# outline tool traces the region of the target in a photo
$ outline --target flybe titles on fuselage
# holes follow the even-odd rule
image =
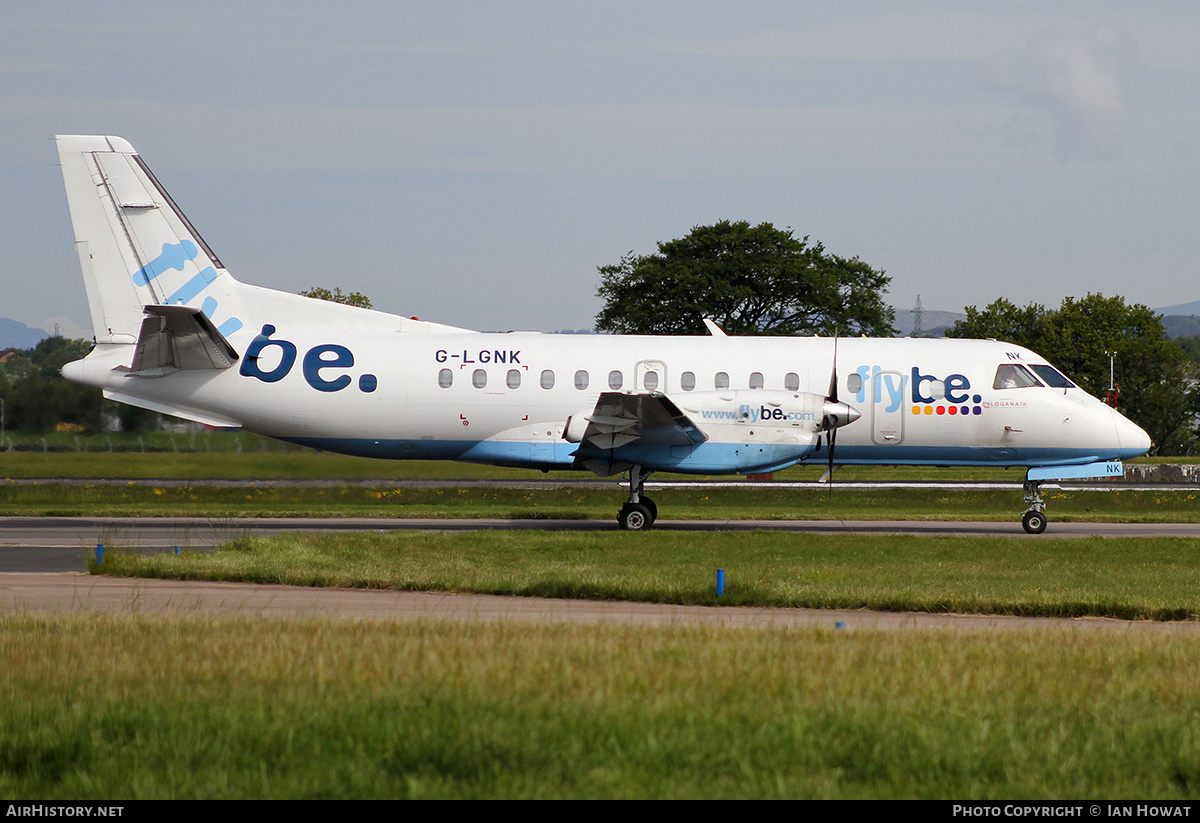
[[[885,370],[879,366],[861,365],[854,369],[858,386],[850,385],[859,404],[866,402],[869,387],[873,386],[873,404],[884,405],[885,412],[896,412],[907,402],[911,403],[911,413],[915,415],[979,415],[983,413],[982,395],[971,393],[971,381],[963,374],[949,374],[944,378],[924,373],[920,367],[914,366],[909,374]]]
[[[242,360],[239,372],[242,376],[252,377],[266,383],[278,383],[290,373],[298,357],[297,345],[287,340],[272,337],[277,328],[267,323],[249,345]],[[343,390],[354,382],[352,376],[346,372],[355,365],[354,355],[347,347],[336,344],[319,344],[308,349],[302,357],[302,373],[305,380],[312,388],[322,392],[335,392]],[[375,374],[360,374],[357,381],[358,389],[365,393],[375,392],[379,384]]]

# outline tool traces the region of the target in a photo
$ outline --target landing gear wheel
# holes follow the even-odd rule
[[[618,516],[618,522],[621,529],[627,531],[641,531],[650,528],[654,519],[650,508],[641,503],[627,503],[622,508]]]
[[[649,510],[650,518],[650,523],[647,525],[653,525],[657,519],[658,511],[656,504],[649,497],[641,496],[639,503]]]
[[[1025,531],[1030,534],[1039,534],[1045,531],[1047,524],[1046,516],[1041,511],[1032,510],[1026,512],[1023,517],[1022,523]]]

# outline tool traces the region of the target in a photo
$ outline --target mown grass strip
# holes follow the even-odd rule
[[[132,484],[116,486],[0,481],[0,516],[192,516],[220,518],[265,516],[430,517],[543,519],[552,518],[613,520],[627,494],[614,483],[611,488],[516,489],[497,487],[432,488],[386,488],[352,485],[309,487],[280,487],[264,482],[251,488],[199,485],[178,487]],[[1024,507],[1020,490],[835,488],[832,494],[825,488],[743,488],[735,487],[659,490],[653,491],[662,519],[752,519],[1017,520]],[[1117,491],[1045,492],[1051,521],[1140,522],[1200,522],[1200,489],[1194,492],[1125,490]]]
[[[796,535],[762,531],[734,533],[496,532],[429,533],[403,531],[388,534],[300,535],[238,539],[215,551],[145,556],[116,552],[110,539],[100,573],[117,575],[408,590],[448,591],[689,604],[829,608],[1167,620],[1195,619],[1200,613],[1200,541],[1177,538],[1074,539],[1062,541],[960,537],[929,538],[903,535]],[[716,568],[726,569],[726,594],[718,599],[714,582]]]
[[[1200,790],[1200,714],[1195,711],[1195,684],[1200,675],[1200,639],[1193,636],[1024,631],[996,633],[906,633],[520,625],[281,621],[175,616],[6,616],[0,626],[0,793],[11,800],[178,798],[1156,798],[1191,798]]]

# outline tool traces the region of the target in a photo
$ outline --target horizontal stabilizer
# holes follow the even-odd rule
[[[237,353],[201,309],[179,305],[172,306],[153,305],[144,307],[145,317],[142,323],[130,372],[131,376],[153,377],[181,370],[221,370],[229,368],[239,359]]]
[[[242,424],[230,417],[179,403],[164,403],[114,390],[107,390],[102,391],[105,398],[137,407],[218,428],[240,428]]]

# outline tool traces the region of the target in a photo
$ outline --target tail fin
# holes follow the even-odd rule
[[[128,142],[113,136],[60,136],[56,139],[79,258],[85,281],[95,337],[98,343],[136,343],[140,332],[144,306],[180,304],[199,308],[224,336],[241,329],[236,283]]]

